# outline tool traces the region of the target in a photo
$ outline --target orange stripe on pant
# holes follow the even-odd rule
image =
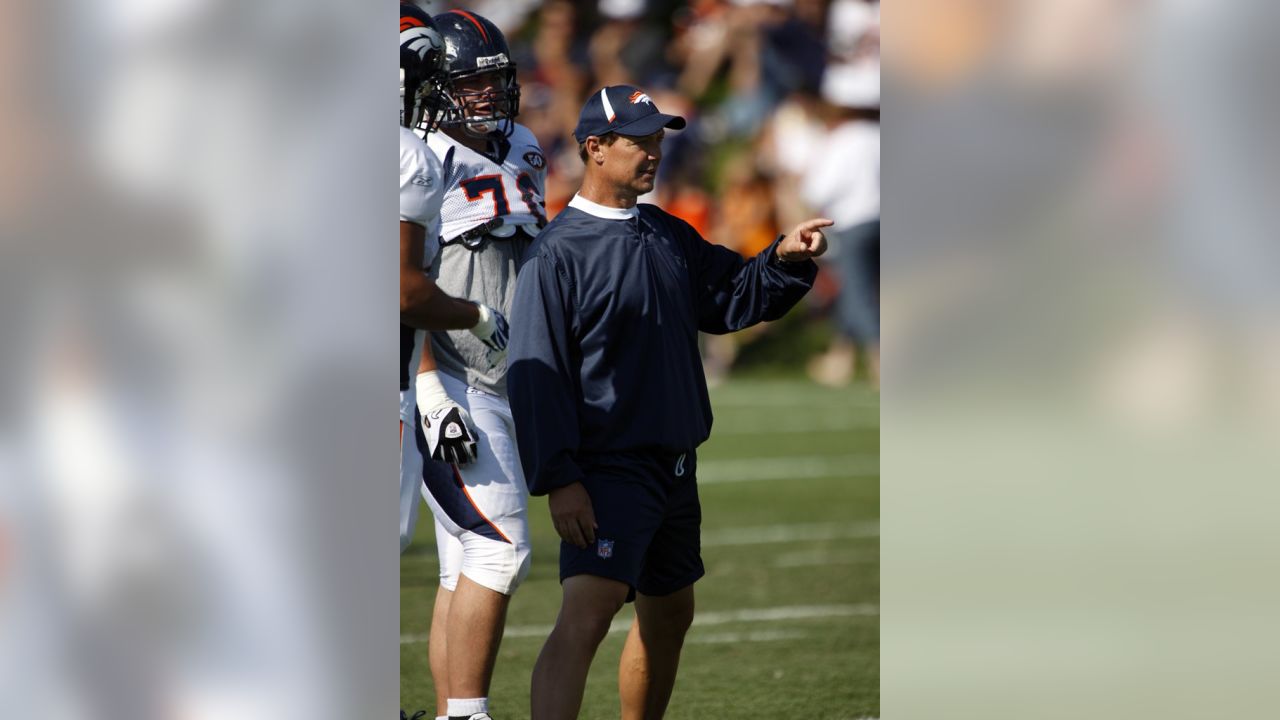
[[[468,501],[475,510],[477,514],[481,518],[496,532],[507,542],[513,545],[515,544],[481,511],[468,491],[457,467],[456,464],[451,465],[453,471],[455,480],[458,486],[462,490]]]

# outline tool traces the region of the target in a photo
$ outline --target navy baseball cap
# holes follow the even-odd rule
[[[640,137],[653,134],[664,128],[683,129],[687,125],[684,118],[659,112],[652,100],[641,89],[628,85],[617,85],[604,88],[590,96],[582,109],[578,123],[574,131],[574,137],[580,143],[585,142],[588,136],[602,136],[611,132],[633,137]]]

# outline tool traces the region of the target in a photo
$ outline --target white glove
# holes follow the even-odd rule
[[[478,434],[470,417],[465,409],[449,397],[441,384],[436,371],[429,371],[416,375],[417,400],[431,459],[456,464],[465,464],[476,459]]]
[[[497,366],[506,356],[509,331],[507,320],[499,311],[483,304],[477,303],[480,319],[470,332],[488,347],[487,358],[491,368]]]

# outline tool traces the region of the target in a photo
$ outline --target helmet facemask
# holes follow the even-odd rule
[[[427,133],[435,131],[440,127],[442,119],[453,106],[446,80],[442,77],[431,79],[424,79],[409,75],[401,68],[401,125],[413,129],[419,129]]]
[[[508,137],[514,132],[515,120],[519,113],[520,90],[514,65],[508,64],[501,67],[453,74],[450,78],[452,88],[448,88],[450,101],[439,121],[440,125],[449,128],[459,129],[468,136],[480,139],[490,139],[496,136]],[[488,74],[498,74],[497,80],[489,84],[489,89],[468,90],[458,87],[467,85],[469,80]]]
[[[414,5],[402,2],[400,24],[400,93],[401,99],[400,122],[403,127],[433,131],[438,127],[440,117],[451,104],[447,88],[448,82],[443,38],[431,17]]]

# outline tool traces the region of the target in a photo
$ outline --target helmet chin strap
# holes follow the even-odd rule
[[[502,141],[511,136],[515,125],[514,120],[510,118],[494,118],[496,119],[463,121],[456,124],[467,136],[472,138],[497,142]]]

